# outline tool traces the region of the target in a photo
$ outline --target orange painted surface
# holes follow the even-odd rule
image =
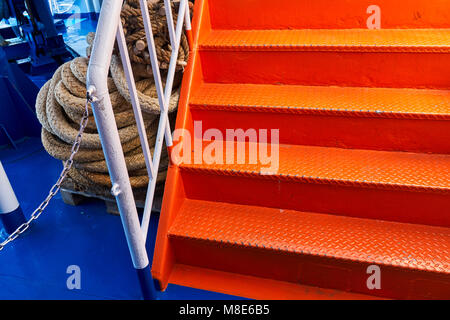
[[[280,129],[280,144],[298,144],[350,148],[418,152],[450,153],[450,131],[448,125],[450,110],[450,98],[448,90],[428,90],[387,88],[323,87],[287,85],[204,83],[194,92],[189,104],[194,121],[202,120],[203,131],[214,128],[225,134],[227,128],[258,129]]]
[[[385,295],[395,298],[401,297],[401,290],[412,292],[415,280],[440,281],[450,272],[450,232],[448,228],[444,228],[353,218],[294,211],[194,200],[186,200],[169,232],[169,237],[175,241],[180,264],[191,265],[240,274],[253,275],[288,282],[309,284],[312,280],[307,274],[311,275],[316,268],[323,271],[326,265],[339,265],[337,269],[329,268],[320,275],[322,283],[328,283],[330,288],[334,288],[346,283],[347,288],[367,294],[371,290],[363,288],[366,276],[358,271],[363,270],[369,265],[376,264],[383,270],[383,290],[376,295]],[[396,273],[408,272],[410,285],[402,283],[402,287],[398,288]],[[450,282],[444,282],[440,293],[434,298],[443,298],[450,293]],[[202,255],[210,251],[214,251],[206,262]]]
[[[220,163],[182,164],[183,170],[200,169],[207,171],[219,172],[225,175],[248,175],[261,176],[268,179],[308,180],[323,183],[390,189],[399,189],[415,191],[438,192],[450,194],[450,155],[439,155],[411,153],[332,148],[309,146],[279,145],[279,164],[272,169],[267,164],[256,163],[249,159],[249,149],[258,150],[258,143],[243,143],[245,148],[245,163],[240,164],[237,155],[237,142],[229,146],[223,142],[223,157],[217,158],[213,155],[211,159]],[[234,163],[229,164],[225,158],[228,153],[234,155]],[[203,142],[203,155],[208,154],[204,151],[208,146],[209,142]]]
[[[436,119],[450,120],[450,90],[427,90],[384,88],[332,87],[296,86],[241,84],[230,84],[206,83],[201,85],[193,95],[190,101],[191,107],[202,108],[209,110],[236,111],[267,111],[293,113],[306,113],[319,115],[344,113],[348,115],[357,112],[359,117],[363,116],[395,118]]]
[[[171,274],[170,282],[179,285],[191,287],[200,287],[206,290],[213,291],[217,291],[222,293],[256,299],[282,300],[295,300],[299,299],[312,300],[370,300],[381,299],[373,296],[321,288],[274,280],[249,276],[186,265],[178,264],[174,268]]]
[[[203,130],[218,129],[224,136],[227,129],[232,128],[253,129],[258,130],[263,129],[270,130],[283,128],[279,132],[280,143],[285,144],[322,146],[329,147],[365,149],[392,151],[403,151],[421,153],[450,153],[450,131],[448,127],[448,120],[419,119],[403,117],[387,117],[387,113],[380,115],[368,115],[363,112],[352,111],[348,112],[344,111],[339,112],[318,110],[283,109],[250,107],[237,107],[230,106],[228,110],[217,110],[213,107],[200,107],[196,105],[191,107],[192,121],[202,121]]]
[[[251,247],[261,250],[273,250],[287,253],[308,255],[357,262],[398,267],[414,270],[430,271],[437,273],[450,273],[450,229],[446,228],[354,218],[278,209],[195,200],[185,200],[177,217],[169,231],[169,237],[199,240],[245,247]]]
[[[302,1],[296,0],[270,0],[214,0],[209,1],[212,29],[233,29],[237,30],[256,29],[334,29],[366,28],[366,20],[371,15],[366,12],[370,5],[375,4],[380,7],[382,20],[381,25],[382,29],[391,28],[450,28],[450,8],[447,0],[378,0],[374,2],[363,0],[341,0],[337,1],[321,0]]]
[[[257,206],[307,211],[374,219],[450,227],[450,194],[448,170],[450,156],[394,152],[359,150],[305,146],[279,145],[279,166],[274,174],[269,171],[261,172],[261,167],[268,169],[269,165],[250,164],[247,156],[244,164],[218,164],[182,164],[180,168],[187,199],[193,199],[244,204]]]
[[[272,50],[326,51],[379,52],[450,52],[450,29],[382,29],[378,30],[358,29],[307,29],[303,30],[213,30],[201,45],[201,49],[216,50],[253,50],[257,49]]]
[[[244,163],[225,164],[205,163],[194,164],[173,162],[169,168],[159,225],[152,273],[164,290],[169,282],[209,290],[261,299],[363,299],[376,297],[405,299],[434,298],[450,298],[450,100],[450,3],[445,0],[378,1],[381,11],[381,30],[365,30],[368,3],[361,0],[331,1],[257,0],[197,0],[195,4],[190,57],[183,79],[176,128],[190,131],[182,137],[183,142],[193,138],[194,121],[202,121],[202,133],[213,128],[224,134],[227,129],[280,129],[279,167],[263,174],[261,165],[249,163],[249,156],[244,157]],[[368,266],[375,263],[382,268],[382,290],[369,290],[366,284]],[[245,143],[246,152],[254,144]],[[204,140],[200,153],[209,143]]]
[[[194,42],[192,32],[192,30],[186,30],[187,40],[188,38],[189,49],[192,50],[193,48]]]
[[[278,51],[269,50],[247,51],[233,51],[227,50],[219,52],[215,51],[200,51],[204,81],[208,83],[237,83],[330,86],[412,88],[449,89],[450,62],[448,53],[413,53],[324,51],[315,52],[307,51]]]

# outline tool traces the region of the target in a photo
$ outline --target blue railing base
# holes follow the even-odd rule
[[[0,219],[6,232],[9,234],[13,233],[16,229],[24,223],[26,222],[26,219],[20,206],[18,207],[14,211],[7,213],[0,213]]]
[[[144,301],[145,300],[156,300],[157,298],[157,292],[155,288],[153,279],[151,273],[151,269],[149,265],[148,266],[142,269],[136,269]]]

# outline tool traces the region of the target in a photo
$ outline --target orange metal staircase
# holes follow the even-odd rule
[[[247,141],[243,144],[246,156],[242,164],[233,154],[234,164],[227,163],[225,153],[239,144],[228,140],[221,163],[204,161],[176,162],[169,167],[152,271],[163,290],[170,283],[254,298],[281,299],[450,298],[450,5],[447,0],[377,1],[382,17],[382,30],[367,30],[367,2],[360,0],[339,1],[251,0],[196,0],[193,21],[194,45],[183,81],[176,129],[186,129],[182,138],[204,151],[210,147],[210,141],[201,141],[203,132],[214,128],[226,139],[226,129],[279,129],[279,162],[276,168],[267,170],[264,165],[250,163],[249,151],[261,149],[262,145],[256,141]],[[370,265],[379,265],[381,272],[381,289],[370,289],[367,285]],[[194,135],[195,123],[200,121],[202,133]]]

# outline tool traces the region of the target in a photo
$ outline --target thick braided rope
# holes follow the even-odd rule
[[[84,84],[86,83],[86,78],[89,60],[88,58],[84,57],[77,57],[70,62],[70,68],[73,74],[78,80]],[[118,90],[114,87],[114,83],[110,77],[106,80],[108,81],[107,85],[110,93]],[[87,42],[92,45],[92,42],[96,34],[92,32],[88,35],[88,39],[91,39],[91,42]]]
[[[67,103],[72,106],[76,106],[75,114],[79,114],[82,105],[76,105],[81,103],[80,93],[74,91],[81,88],[76,81],[80,81],[72,75],[68,74],[71,68],[67,68],[67,65],[62,65],[52,78],[43,87],[39,94],[36,104],[36,109],[38,114],[38,118],[43,125],[42,134],[42,140],[44,147],[51,156],[63,160],[67,160],[70,155],[71,145],[62,139],[58,134],[63,130],[76,130],[76,123],[70,123],[68,119],[54,123],[55,115],[59,116],[67,116],[63,107],[59,104],[56,93],[58,88],[62,88],[67,96]],[[108,170],[105,162],[103,153],[101,149],[90,149],[83,146],[74,158],[74,169],[79,171],[74,180],[81,184],[80,177],[84,177],[84,182],[89,182],[89,188],[93,188],[93,184],[107,186],[109,182]],[[148,181],[147,173],[138,171],[145,169],[145,162],[140,143],[139,137],[137,135],[133,140],[128,143],[123,143],[126,163],[132,177],[131,182],[133,187],[144,186]],[[157,115],[146,115],[148,141],[152,152],[156,139],[156,134],[159,121]],[[160,166],[159,183],[164,176],[160,173],[167,169],[167,154],[164,148],[163,153],[161,158],[163,165]],[[137,88],[149,92],[148,88],[151,87],[151,83],[146,83],[142,82]],[[70,128],[60,128],[61,124],[70,126]],[[54,98],[49,94],[52,87]],[[79,103],[73,104],[73,101],[78,101]],[[70,89],[65,87],[70,85]],[[56,131],[56,135],[51,133]],[[63,77],[66,77],[63,82]]]
[[[69,121],[62,108],[58,103],[54,95],[49,93],[50,102],[46,105],[48,121],[53,132],[62,140],[69,144],[73,144],[77,135],[78,131],[75,123]],[[81,143],[81,147],[91,149],[99,149],[102,147],[99,135],[96,133],[84,133],[82,142]],[[137,125],[132,125],[118,130],[121,143],[124,144],[138,136]]]
[[[60,139],[56,136],[52,134],[44,128],[42,128],[41,137],[43,145],[46,151],[53,157],[57,159],[65,161],[70,157],[71,149],[71,145],[66,143]],[[104,160],[104,155],[102,149],[92,149],[80,148],[78,153],[75,155],[74,160],[77,163],[86,163],[95,161]],[[122,146],[124,153],[127,153],[134,150],[140,146],[140,140],[138,136],[136,138],[123,145]]]
[[[85,107],[86,85],[86,77],[89,59],[80,57],[62,65],[42,88],[36,101],[37,116],[42,125],[42,143],[49,154],[58,159],[67,160],[70,155],[71,146],[78,130],[78,125]],[[126,39],[136,83],[139,101],[142,109],[150,148],[153,154],[160,110],[147,49],[136,52],[135,42],[146,40],[143,23],[137,0],[128,0],[122,11],[122,20],[127,37]],[[119,56],[113,55],[110,69],[112,77],[107,79],[110,96],[130,178],[133,188],[144,188],[148,183],[148,176],[131,105],[131,99]],[[93,116],[91,116],[83,138],[80,150],[74,157],[74,166],[68,176],[80,187],[105,192],[111,184],[100,141]],[[168,68],[171,53],[170,40],[166,24],[163,1],[149,3],[159,65],[164,75],[164,69]],[[186,64],[189,53],[187,39],[183,33],[176,69],[181,71]],[[165,180],[168,160],[167,151],[163,148],[157,181],[159,184]],[[176,111],[179,93],[176,89],[172,94],[168,112]],[[87,37],[89,57],[95,35],[91,33]],[[174,89],[181,83],[182,73],[177,71],[174,82]],[[173,123],[175,113],[169,115]]]
[[[160,108],[155,86],[152,79],[144,79],[136,82],[136,86],[138,90],[138,99],[143,112],[154,114],[160,114]],[[129,102],[131,102],[131,98],[122,65],[120,59],[117,55],[113,55],[111,59],[111,64],[110,68],[112,77],[119,93]],[[173,92],[171,97],[168,111],[171,112],[177,109],[179,95],[179,90]],[[138,89],[147,88],[143,90]]]
[[[127,46],[130,56],[131,61],[138,64],[150,65],[150,58],[148,54],[143,18],[141,13],[139,1],[133,0],[129,0],[123,5],[121,15],[121,21],[124,29]],[[158,60],[160,69],[168,69],[169,64],[172,51],[163,1],[148,2],[149,15],[152,23],[152,27]],[[189,53],[189,48],[186,35],[182,34],[178,56],[177,65],[177,70],[182,70],[186,64]],[[179,3],[172,3],[173,20],[176,24]],[[136,48],[136,41],[142,41],[144,44],[144,49],[140,50]],[[190,8],[192,8],[192,4],[189,2]]]
[[[112,187],[110,176],[107,174],[92,172],[76,169],[80,175],[89,180],[93,183],[110,188]],[[146,187],[148,185],[149,179],[148,175],[146,170],[142,169],[138,170],[129,172],[130,177],[130,182],[133,187],[138,188]],[[167,172],[167,166],[161,165],[158,173],[156,182],[159,183],[164,182]]]
[[[36,103],[36,111],[37,117],[43,128],[49,132],[53,132],[48,122],[46,110],[46,105],[47,97],[51,83],[51,79],[49,82],[48,80],[40,90],[37,96]]]
[[[62,106],[67,116],[75,123],[79,123],[82,116],[82,104],[84,99],[71,95],[70,91],[61,80],[55,87],[54,91],[55,97],[60,106]],[[132,125],[134,122],[133,112],[130,105],[116,91],[115,94],[111,94],[114,102],[112,103],[115,107],[115,117],[118,128],[126,127]],[[93,116],[90,116],[87,128],[96,131],[96,124]]]

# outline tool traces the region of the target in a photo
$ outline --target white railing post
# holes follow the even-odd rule
[[[189,1],[186,1],[185,18],[185,26],[186,34],[188,41],[190,51],[191,50],[193,49],[193,39],[191,27],[190,10],[189,5]]]
[[[145,125],[140,106],[140,104],[134,79],[131,65],[127,48],[126,41],[123,29],[121,22],[119,22],[117,33],[117,41],[120,53],[122,63],[124,70],[128,87],[130,92],[131,101],[135,117],[141,144],[148,174],[150,179],[155,178],[157,173],[153,168],[152,156],[150,150],[147,137]]]
[[[140,7],[143,18],[145,33],[146,31],[147,46],[149,51],[151,64],[155,82],[156,89],[158,97],[158,101],[161,109],[165,106],[162,83],[156,52],[153,34],[150,17],[148,9],[148,4],[147,0],[140,0]],[[166,126],[165,135],[167,147],[172,145],[172,138],[170,130],[170,126]]]
[[[170,0],[164,0],[167,20],[172,51],[164,91],[159,67],[148,8],[147,0],[140,0],[140,4],[154,79],[160,107],[160,116],[154,155],[152,157],[135,84],[124,33],[120,20],[122,1],[114,0],[104,0],[101,10],[87,74],[87,92],[94,98],[93,111],[113,187],[111,191],[116,198],[134,267],[137,270],[144,298],[155,298],[156,294],[153,283],[145,244],[147,236],[157,178],[158,171],[164,138],[168,147],[172,146],[172,138],[168,116],[168,111],[178,58],[179,47],[184,25],[187,33],[190,49],[192,49],[192,39],[189,6],[187,0],[181,0],[175,29],[173,22],[171,4]],[[115,37],[118,44],[122,63],[128,86],[149,178],[143,217],[140,225],[129,177],[109,95],[107,85],[107,78]]]
[[[2,223],[5,230],[8,234],[12,233],[26,221],[25,217],[17,199],[4,169],[0,160],[0,220]]]
[[[145,299],[155,298],[155,291],[151,276],[149,262],[143,234],[140,229],[139,220],[123,152],[107,87],[107,79],[111,57],[120,19],[122,1],[112,0],[104,0],[101,11],[87,74],[87,89],[94,99],[93,111],[108,169],[113,187],[112,192],[116,199],[134,267],[137,271],[143,294]]]
[[[174,43],[172,43],[172,49],[164,94],[163,96],[161,79],[153,37],[151,29],[151,22],[148,13],[146,0],[140,0],[141,10],[147,12],[144,15],[144,26],[146,26],[148,46],[149,50],[156,87],[161,89],[157,90],[159,99],[161,111],[153,161],[153,167],[159,168],[160,159],[163,142],[163,135],[166,134],[166,146],[172,146],[172,137],[169,133],[170,140],[167,140],[167,130],[170,132],[170,125],[168,119],[168,110],[172,89],[174,76],[176,67],[181,36],[183,29],[183,23],[185,19],[185,11],[187,7],[187,0],[181,0],[179,8]],[[156,178],[149,181],[141,227],[145,239],[147,234],[151,215],[151,211],[156,185]],[[172,16],[170,13],[170,20],[168,13],[167,20],[169,31],[174,29]],[[170,2],[166,7],[166,14],[168,9],[171,12]]]

